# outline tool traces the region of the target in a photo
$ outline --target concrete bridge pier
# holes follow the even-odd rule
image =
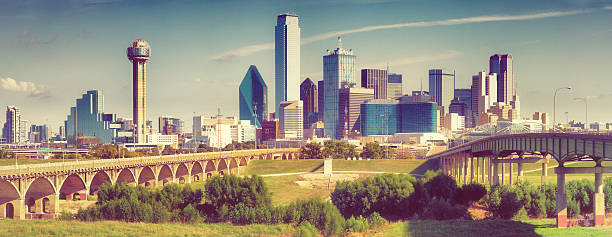
[[[475,180],[474,174],[475,176],[474,169],[474,158],[470,156],[467,158],[469,159],[470,169],[470,183],[473,183]]]
[[[498,161],[497,163],[498,158],[496,157],[494,157],[491,161],[493,173],[492,178],[491,185],[499,185],[500,183],[499,171],[498,166]],[[502,167],[502,175],[503,173],[503,165]],[[503,175],[502,177],[502,183],[503,181]]]
[[[566,199],[565,180],[565,172],[562,161],[556,169],[557,177],[557,182],[556,205],[556,212],[557,216],[556,219],[556,223],[558,228],[563,228],[567,227],[567,203]]]
[[[547,178],[548,174],[547,170],[548,168],[548,164],[547,166],[548,159],[544,158],[545,160],[542,164],[541,184],[546,184],[547,182]]]
[[[605,224],[605,198],[603,190],[603,169],[601,165],[603,158],[596,161],[594,186],[593,201],[593,209],[594,219],[593,224],[596,226],[600,226]]]
[[[512,173],[513,175],[512,168],[512,163],[508,163],[508,181],[509,185],[512,185]]]
[[[500,166],[501,171],[500,169],[501,174],[499,176],[499,174],[497,175],[498,177],[501,176],[501,183],[498,182],[498,184],[499,184],[503,185],[505,182],[504,183],[505,179],[505,172],[504,165],[503,163],[499,164],[498,162],[498,166]]]

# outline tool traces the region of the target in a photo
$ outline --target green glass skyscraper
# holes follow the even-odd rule
[[[267,119],[268,109],[267,92],[268,92],[266,84],[255,66],[251,64],[246,74],[239,87],[239,114],[240,120],[248,120],[259,128],[261,128],[261,124],[264,119]]]

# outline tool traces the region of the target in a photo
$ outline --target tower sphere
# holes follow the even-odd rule
[[[127,56],[129,60],[143,60],[145,61],[149,59],[151,50],[149,44],[145,41],[141,39],[136,39],[129,45],[131,46],[127,48]]]

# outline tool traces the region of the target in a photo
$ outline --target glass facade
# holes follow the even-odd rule
[[[437,107],[436,103],[430,102],[425,102],[423,103],[411,103],[399,104],[400,116],[401,119],[400,124],[400,133],[436,133],[437,131],[438,118],[437,117]]]
[[[262,121],[267,118],[268,111],[267,86],[257,69],[255,65],[251,65],[240,85],[239,90],[239,116],[240,120],[247,120],[251,121],[251,124],[255,125],[260,129]],[[257,121],[255,121],[255,111],[257,114]]]
[[[301,30],[299,26],[299,16],[292,14],[282,14],[277,17],[277,24],[275,27],[275,110],[278,114],[281,101],[290,101],[299,100],[300,68],[300,35]]]
[[[357,84],[356,75],[356,56],[349,50],[343,50],[340,44],[337,49],[328,53],[323,59],[324,94],[324,136],[334,138],[335,136],[339,121],[338,113],[339,109],[338,105],[339,101],[339,89],[343,87]]]
[[[110,127],[111,121],[105,121],[103,111],[103,95],[101,91],[97,90],[88,91],[80,98],[76,100],[76,107],[70,107],[70,114],[65,122],[66,134],[69,142],[73,144],[76,142],[75,136],[76,134],[80,140],[83,137],[95,138],[99,144],[107,144],[111,143],[114,136],[114,131]]]
[[[455,72],[450,70],[442,69],[430,69],[429,72],[429,92],[434,101],[437,102],[438,106],[442,106],[444,110],[443,114],[447,113],[452,99],[454,99],[455,81]]]
[[[398,127],[400,118],[399,117],[398,104],[396,100],[371,100],[361,105],[360,115],[361,125],[361,136],[380,135],[388,135],[397,133],[399,131]]]

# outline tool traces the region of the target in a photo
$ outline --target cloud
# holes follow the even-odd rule
[[[17,35],[17,37],[22,44],[27,48],[31,47],[30,46],[38,44],[43,45],[51,44],[55,42],[56,42],[59,37],[59,34],[56,34],[50,38],[46,40],[41,40],[30,31],[26,29],[21,33]]]
[[[603,9],[606,10],[612,10],[612,6],[604,6]]]
[[[301,39],[301,43],[305,44],[336,37],[342,35],[388,29],[406,28],[423,27],[446,26],[476,23],[510,21],[519,21],[539,19],[575,15],[592,12],[592,10],[575,10],[571,11],[554,11],[530,14],[514,15],[497,15],[481,16],[451,19],[435,21],[425,21],[393,24],[370,26],[355,29],[347,30],[325,33]],[[267,43],[265,44],[258,44],[246,46],[233,50],[228,51],[222,54],[212,57],[213,60],[220,61],[226,61],[238,56],[246,56],[261,51],[270,50],[274,49],[274,43]],[[602,9],[612,9],[612,6],[607,6]]]
[[[30,93],[29,96],[31,97],[44,98],[48,98],[52,96],[45,86],[37,85],[35,83],[31,82],[22,81],[18,81],[12,78],[0,78],[0,90],[10,91],[17,92],[23,92]]]

